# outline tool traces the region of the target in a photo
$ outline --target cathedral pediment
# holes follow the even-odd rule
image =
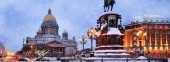
[[[51,41],[47,43],[49,45],[47,46],[54,47],[67,47],[65,45],[55,40],[53,41]]]

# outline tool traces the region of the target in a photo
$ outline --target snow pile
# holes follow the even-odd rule
[[[100,53],[104,52],[103,53],[107,52],[108,54],[108,52],[112,53],[116,52],[117,54],[117,52],[120,53],[124,52],[123,53],[128,51],[124,50],[97,50],[93,52],[95,52],[97,53],[98,52],[102,52]]]
[[[136,59],[147,59],[147,58],[143,56],[140,56]]]
[[[97,48],[106,47],[110,47],[112,48],[117,47],[115,48],[119,47],[122,47],[123,49],[123,46],[119,45],[104,45],[96,47]]]

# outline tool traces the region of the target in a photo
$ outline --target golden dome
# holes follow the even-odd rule
[[[55,17],[51,14],[51,9],[49,7],[48,14],[44,17],[44,21],[56,21]]]

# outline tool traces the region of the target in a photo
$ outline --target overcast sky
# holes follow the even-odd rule
[[[52,12],[52,13],[56,18],[57,22],[59,25],[59,34],[61,35],[65,28],[69,35],[70,40],[71,38],[75,36],[77,41],[79,36],[86,35],[87,29],[91,27],[95,27],[96,25],[96,21],[100,15],[104,14],[103,9],[103,0],[1,0],[0,3],[0,42],[4,43],[6,49],[9,50],[17,51],[21,49],[22,45],[22,40],[28,36],[33,37],[36,33],[38,29],[43,21],[44,16],[47,14],[49,7],[51,8]],[[170,17],[170,0],[116,0],[116,3],[112,12],[121,14],[123,23],[121,24],[127,23],[134,17],[138,16],[142,16],[146,14],[155,14],[161,16],[159,17],[168,18]],[[86,48],[90,48],[90,41],[88,41],[88,42],[85,46]],[[78,45],[79,50],[82,49],[82,45]]]

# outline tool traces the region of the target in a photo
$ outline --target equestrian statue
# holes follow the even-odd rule
[[[115,0],[104,0],[104,12],[108,12],[111,6],[111,12],[115,3],[116,3]]]

